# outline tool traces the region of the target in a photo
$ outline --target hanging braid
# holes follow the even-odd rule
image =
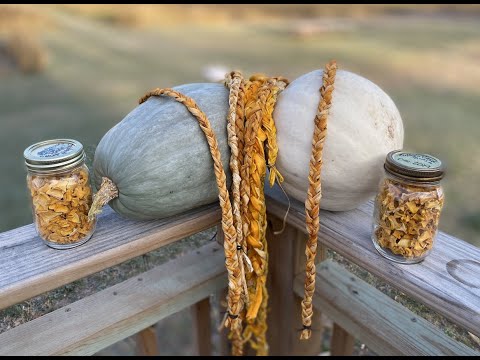
[[[228,314],[226,324],[235,333],[240,333],[242,330],[242,324],[240,316],[243,306],[242,291],[242,281],[237,248],[237,234],[234,224],[232,209],[226,184],[226,177],[221,160],[220,152],[218,146],[215,134],[206,115],[200,109],[197,105],[194,100],[172,89],[158,89],[158,88],[144,95],[139,101],[140,104],[144,102],[151,96],[167,96],[172,98],[176,101],[182,103],[197,120],[206,137],[210,150],[214,164],[214,170],[219,192],[219,200],[222,213],[222,228],[225,235],[224,247],[226,260],[225,261],[228,274],[228,282],[227,310]],[[237,349],[237,355],[242,355],[242,349]]]
[[[272,116],[278,93],[286,87],[287,81],[282,78],[269,78],[263,75],[254,75],[246,82],[238,71],[227,74],[225,83],[230,88],[228,123],[229,138],[236,148],[232,150],[232,155],[231,164],[232,174],[235,178],[239,166],[240,180],[240,199],[241,219],[237,219],[237,225],[242,223],[242,241],[241,246],[245,263],[239,266],[250,269],[245,273],[247,288],[245,293],[246,305],[245,319],[247,324],[243,333],[243,341],[249,343],[251,347],[257,351],[257,355],[268,355],[268,345],[266,341],[266,332],[267,328],[266,319],[268,294],[266,287],[266,279],[268,271],[268,256],[266,238],[266,216],[265,197],[263,191],[267,167],[267,157],[271,171],[270,181],[272,185],[276,178],[282,179],[275,167],[275,162],[278,151],[276,140],[276,130]],[[238,202],[238,181],[234,181],[232,192]],[[231,332],[232,344],[235,337]],[[268,157],[264,149],[268,148]],[[232,107],[236,103],[236,110]],[[236,134],[231,133],[236,130]]]
[[[315,289],[315,279],[316,273],[315,260],[317,249],[317,240],[319,228],[319,216],[321,193],[321,170],[323,162],[322,157],[327,128],[327,120],[332,101],[332,96],[337,66],[335,61],[332,61],[327,64],[323,73],[323,84],[320,90],[321,98],[316,116],[314,120],[315,124],[312,143],[312,154],[310,159],[308,196],[305,203],[307,231],[309,236],[306,247],[306,270],[304,298],[302,302],[302,316],[303,328],[300,339],[309,339],[311,335],[311,327],[313,311],[312,299]]]
[[[230,167],[232,175],[231,203],[216,137],[206,116],[192,99],[172,89],[156,89],[149,92],[139,100],[140,105],[152,96],[167,96],[183,104],[197,120],[206,137],[212,157],[222,213],[222,226],[225,236],[224,246],[228,279],[227,311],[225,325],[230,328],[229,337],[232,343],[232,355],[243,355],[244,344],[248,342],[258,355],[268,355],[268,345],[266,340],[268,295],[266,284],[268,269],[268,252],[266,238],[267,224],[265,198],[263,189],[268,166],[270,187],[276,182],[282,183],[283,178],[275,166],[278,150],[273,112],[279,94],[288,84],[287,80],[280,77],[270,78],[263,75],[253,75],[247,82],[239,71],[232,71],[226,75],[225,82],[229,89],[229,108],[227,116],[228,143],[231,150]],[[310,164],[308,196],[305,204],[307,229],[309,234],[306,250],[307,257],[305,287],[305,294],[302,304],[302,318],[304,327],[301,338],[306,340],[311,336],[312,298],[315,287],[315,259],[317,248],[317,236],[319,228],[319,206],[321,195],[321,179],[322,155],[326,132],[328,114],[331,104],[334,80],[336,72],[336,62],[329,62],[323,74],[323,84],[320,90],[321,98],[315,120],[315,128],[312,143],[312,153]]]

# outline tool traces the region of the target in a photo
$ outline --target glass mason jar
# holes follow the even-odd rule
[[[85,164],[85,154],[82,144],[75,140],[67,139],[58,139],[40,142],[32,145],[23,152],[27,169],[27,184],[31,197],[31,201],[34,223],[38,234],[48,246],[58,249],[66,249],[78,246],[88,241],[93,234],[96,221],[89,222],[87,217],[92,201],[92,191],[89,179],[89,171]]]
[[[417,263],[423,260],[432,250],[437,232],[440,214],[444,203],[444,194],[440,182],[444,174],[443,166],[440,160],[430,155],[410,153],[398,150],[388,153],[384,166],[384,176],[380,182],[378,193],[375,199],[372,239],[375,247],[382,256],[397,262],[407,264]]]

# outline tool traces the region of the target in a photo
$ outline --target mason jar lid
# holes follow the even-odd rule
[[[437,158],[428,154],[411,153],[399,150],[389,152],[385,161],[384,167],[386,171],[400,178],[415,182],[432,183],[440,182],[444,175],[444,167],[441,161]]]
[[[28,147],[24,152],[25,163],[28,170],[37,173],[52,173],[70,169],[75,167],[84,162],[86,156],[81,143],[75,140],[69,139],[55,139],[36,143]]]

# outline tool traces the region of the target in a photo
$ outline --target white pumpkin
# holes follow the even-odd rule
[[[321,208],[334,211],[340,211],[353,209],[374,195],[383,170],[383,164],[388,151],[403,148],[404,129],[401,117],[391,98],[374,83],[356,74],[339,70],[336,76],[332,104],[328,120],[326,140],[324,145],[322,173],[322,191]],[[292,82],[280,95],[274,113],[279,151],[277,163],[277,167],[285,179],[284,186],[286,193],[298,200],[305,201],[308,185],[309,164],[315,116],[320,98],[319,90],[322,84],[323,71],[317,70],[304,75]]]

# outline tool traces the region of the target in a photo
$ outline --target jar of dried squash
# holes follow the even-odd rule
[[[39,235],[48,246],[58,249],[66,249],[75,247],[88,241],[94,232],[95,220],[90,222],[87,217],[92,201],[92,191],[89,179],[89,171],[85,164],[85,154],[82,144],[75,140],[67,139],[58,139],[40,142],[32,145],[24,151],[25,163],[28,171],[27,180],[28,189],[30,193],[34,224]]]
[[[431,155],[412,153],[397,150],[388,153],[384,166],[384,176],[380,183],[378,193],[375,199],[372,240],[376,248],[384,257],[397,262],[406,264],[417,263],[421,261],[429,254],[433,247],[438,229],[439,219],[444,202],[444,194],[440,182],[444,174],[444,169],[441,161]]]

